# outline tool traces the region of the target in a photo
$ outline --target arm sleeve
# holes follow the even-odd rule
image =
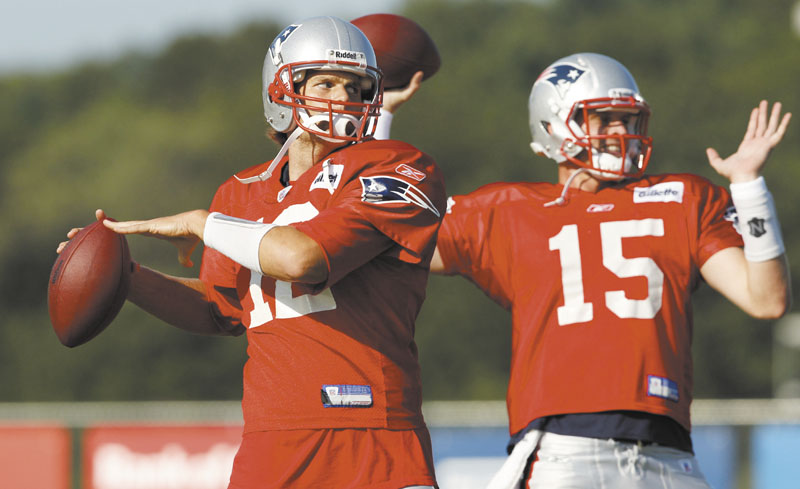
[[[709,182],[705,182],[699,187],[697,231],[698,235],[698,244],[695,259],[698,266],[702,266],[711,256],[717,252],[730,247],[743,247],[743,242],[740,234],[736,226],[736,215],[730,195],[725,188],[714,185]]]
[[[244,331],[241,319],[243,313],[241,304],[238,298],[236,279],[239,265],[217,251],[204,246],[201,263],[200,278],[205,284],[212,316],[217,324],[223,329],[233,334],[240,334]],[[231,212],[226,206],[222,205],[224,192],[220,189],[215,196],[210,207],[210,211]]]
[[[503,271],[506,267],[496,262],[494,258],[505,256],[503,251],[497,247],[498,243],[491,243],[488,237],[496,230],[492,228],[494,207],[489,205],[483,206],[469,195],[452,197],[449,201],[448,209],[438,234],[437,246],[443,265],[443,273],[447,275],[460,275],[471,281],[493,300],[505,308],[510,308],[513,289],[504,277]]]
[[[384,140],[390,139],[390,132],[393,119],[393,114],[385,109],[381,109],[381,113],[377,121],[374,136],[375,139]]]
[[[296,228],[317,241],[325,255],[329,271],[328,280],[322,287],[330,286],[352,271],[379,255],[383,255],[408,263],[428,266],[435,247],[435,240],[444,206],[444,189],[439,178],[431,177],[422,182],[411,182],[379,168],[374,168],[351,179],[342,190],[334,205],[324,210],[311,220],[294,224]]]

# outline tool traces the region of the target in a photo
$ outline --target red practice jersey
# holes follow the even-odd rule
[[[424,426],[421,411],[421,384],[413,326],[423,301],[437,232],[444,212],[446,196],[442,178],[431,157],[400,141],[372,141],[347,146],[317,164],[284,189],[279,180],[279,169],[267,181],[245,184],[232,177],[220,187],[209,210],[246,219],[293,226],[315,240],[323,251],[329,269],[327,283],[308,285],[278,281],[244,268],[212,249],[205,249],[201,273],[216,307],[215,315],[228,318],[221,322],[247,327],[249,357],[244,370],[243,409],[246,433],[265,430],[352,428],[416,429]],[[244,173],[249,176],[264,170],[266,163]]]
[[[593,194],[569,188],[566,205],[544,206],[558,197],[564,186],[546,183],[502,183],[487,185],[466,196],[455,196],[441,229],[438,244],[446,273],[463,275],[479,286],[487,295],[512,312],[512,354],[508,401],[511,434],[517,433],[533,420],[548,415],[630,410],[670,416],[690,430],[689,408],[692,397],[692,316],[690,296],[700,281],[699,269],[710,256],[724,248],[742,246],[741,238],[733,226],[732,204],[726,190],[694,175],[652,175],[615,184]]]

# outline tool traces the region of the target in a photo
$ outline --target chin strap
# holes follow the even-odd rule
[[[235,175],[236,179],[242,183],[247,184],[254,183],[260,181],[265,181],[269,179],[275,169],[287,152],[291,145],[304,130],[298,126],[287,138],[286,142],[282,146],[277,154],[265,171],[255,176],[246,178],[241,178]]]
[[[559,197],[552,201],[548,202],[544,204],[545,207],[549,207],[555,205],[565,205],[566,201],[565,197],[571,184],[573,180],[578,174],[588,170],[582,167],[571,173],[564,185],[561,193]]]

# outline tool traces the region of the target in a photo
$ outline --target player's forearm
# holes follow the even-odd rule
[[[744,243],[744,255],[746,262],[747,289],[754,316],[768,318],[780,317],[788,310],[791,300],[791,294],[789,280],[789,270],[780,226],[772,195],[768,190],[763,176],[740,182],[734,182],[730,184],[731,197],[736,208]]]
[[[216,250],[243,266],[275,279],[283,281],[313,284],[324,282],[328,277],[327,261],[318,243],[304,233],[290,226],[283,226],[240,219],[214,212],[208,215],[199,231],[206,246]]]
[[[275,228],[266,235],[260,244],[259,255],[262,273],[278,280],[313,284],[322,283],[327,279],[328,275],[327,263],[318,243],[300,231],[292,227],[284,226]]]
[[[750,310],[745,310],[752,316],[765,319],[775,319],[784,315],[791,307],[792,298],[789,268],[785,254],[773,259],[760,262],[747,261],[747,276]]]
[[[175,327],[192,333],[208,335],[227,335],[232,334],[219,327],[211,314],[211,309],[206,295],[204,283],[200,280],[170,276],[145,267],[141,267],[131,275],[131,282],[128,300],[147,312]]]

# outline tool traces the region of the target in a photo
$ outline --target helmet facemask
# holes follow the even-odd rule
[[[595,177],[605,180],[617,180],[628,177],[637,177],[644,173],[652,150],[652,138],[647,136],[647,126],[650,113],[647,105],[633,97],[612,98],[608,97],[581,101],[574,104],[567,118],[567,124],[571,137],[565,138],[560,151],[567,160],[581,167],[587,168]],[[587,128],[590,115],[603,115],[604,113],[629,114],[619,122],[626,128],[622,134],[595,134]]]
[[[294,125],[325,140],[332,142],[348,142],[359,141],[373,134],[382,103],[381,74],[377,69],[355,63],[342,61],[334,63],[325,60],[288,64],[280,67],[268,89],[268,95],[271,102],[291,108]],[[361,85],[361,102],[333,100],[300,94],[296,89],[309,75],[312,70],[352,73],[358,75]]]

